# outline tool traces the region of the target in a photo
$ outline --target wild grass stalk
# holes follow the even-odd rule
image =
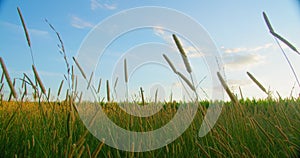
[[[93,158],[97,158],[98,155],[102,148],[104,144],[104,140],[102,143],[101,141],[93,153],[91,157]]]
[[[278,46],[280,47],[281,51],[283,54],[296,80],[299,87],[300,89],[300,82],[297,75],[295,70],[294,69],[294,68],[287,55],[281,46],[277,39],[278,39],[288,46],[288,47],[294,51],[299,55],[300,55],[299,51],[297,50],[295,46],[294,46],[289,42],[281,36],[275,32],[271,25],[271,24],[265,12],[263,12],[263,16],[266,23],[270,32],[273,36]]]
[[[57,97],[59,97],[61,93],[62,88],[63,86],[64,80],[62,80],[59,87],[57,94]]]
[[[221,83],[221,84],[230,98],[232,102],[236,105],[240,104],[239,103],[237,99],[233,93],[232,93],[227,84],[219,72],[217,72],[217,77],[218,75],[219,80]]]
[[[77,67],[80,71],[82,76],[83,76],[83,78],[87,80],[87,78],[82,68],[75,58],[76,57],[73,57],[73,61],[74,61]]]
[[[140,91],[142,100],[142,104],[144,107],[145,103],[144,94],[144,89],[143,91],[142,87],[140,87]]]
[[[92,72],[89,79],[87,89],[89,89],[89,87],[90,87],[93,76],[94,72]]]
[[[189,74],[190,76],[190,80],[192,81],[190,81],[192,86],[189,85],[190,84],[186,82],[189,81],[183,78],[185,78],[184,75],[179,72],[177,72],[177,73],[189,86],[193,91],[195,95],[195,101],[198,102],[198,94],[196,90],[196,88],[192,74],[192,69],[190,65],[190,63],[188,59],[187,54],[186,54],[180,41],[175,34],[172,35],[174,42],[175,40],[175,43],[180,53],[185,66],[186,70]]]
[[[189,86],[191,90],[196,91],[196,90],[194,86],[182,73],[178,72],[177,73],[179,77],[180,75],[180,77],[184,82],[185,80],[185,83]]]
[[[32,49],[31,44],[30,38],[27,27],[26,26],[25,22],[20,9],[18,6],[17,9],[22,25],[22,26],[24,30],[28,46],[29,46],[32,60],[32,64],[35,65],[34,60]]]
[[[125,89],[126,93],[125,91],[125,96],[126,102],[128,102],[129,96],[128,81],[128,74],[127,61],[125,57],[124,62],[124,71],[125,85]]]
[[[174,73],[177,74],[177,71],[175,67],[169,58],[164,54],[163,55],[164,59],[165,59]]]
[[[38,73],[34,65],[32,65],[32,69],[34,73],[35,78],[37,82],[40,87],[43,94],[46,94],[46,90],[44,86]]]
[[[239,89],[240,95],[242,100],[244,100],[243,94],[240,86],[239,85]]]
[[[55,33],[58,39],[60,44],[58,46],[60,50],[59,51],[60,54],[62,54],[66,65],[67,71],[67,75],[66,79],[68,82],[69,89],[73,88],[71,86],[71,83],[72,85],[70,78],[71,75],[73,75],[73,73],[71,74],[70,70],[71,72],[70,66],[66,53],[64,44],[62,39],[59,33],[50,22],[46,19],[45,20],[45,21]]]
[[[101,85],[102,79],[100,77],[97,90],[97,93],[100,93]]]
[[[3,83],[4,77],[4,72],[2,72],[1,76],[0,83]]]
[[[191,67],[186,54],[181,44],[181,43],[175,34],[172,35],[178,49],[179,50],[184,63],[187,71],[189,73],[193,72],[192,71]]]
[[[265,93],[269,96],[269,93],[259,81],[249,72],[247,72],[247,74],[256,85]]]
[[[110,89],[109,82],[110,81],[106,80],[106,84],[107,94],[107,102],[109,103],[111,101],[110,98]]]
[[[15,89],[12,82],[7,69],[5,64],[1,56],[0,59],[0,63],[5,77],[11,91],[11,92],[15,99],[17,99],[17,97],[18,97]]]
[[[120,78],[116,77],[114,84],[113,90],[114,90],[115,97],[118,98],[117,93],[117,89],[118,79]]]

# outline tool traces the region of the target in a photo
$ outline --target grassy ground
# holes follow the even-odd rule
[[[183,135],[173,142],[162,148],[153,151],[140,153],[125,152],[109,147],[101,142],[89,133],[75,111],[71,107],[69,102],[46,103],[30,102],[8,102],[2,101],[0,104],[0,127],[1,131],[0,140],[1,145],[0,150],[0,157],[94,157],[183,157],[295,157],[299,156],[300,144],[300,99],[291,99],[287,100],[240,100],[241,106],[235,106],[230,103],[225,103],[224,107],[217,123],[209,134],[202,138],[197,137],[198,132],[203,118],[199,110],[192,124]],[[103,107],[107,114],[115,123],[124,128],[137,131],[158,128],[170,120],[176,111],[176,103],[165,104],[164,109],[158,113],[160,119],[155,119],[155,117],[149,117],[142,120],[126,115],[118,108],[116,104],[108,104]],[[203,106],[208,102],[202,102]]]

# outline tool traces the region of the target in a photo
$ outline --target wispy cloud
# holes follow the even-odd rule
[[[95,10],[99,8],[100,8],[108,10],[113,10],[117,9],[117,4],[115,3],[110,2],[112,1],[104,0],[91,0],[90,4],[91,8],[91,10]]]
[[[31,28],[27,28],[30,35],[42,37],[45,37],[49,35],[49,32],[47,31],[42,30],[38,29]],[[0,22],[0,25],[7,28],[11,29],[18,32],[22,32],[23,30],[22,26],[20,25],[15,24],[8,22]]]
[[[225,62],[225,67],[231,70],[240,70],[254,66],[265,62],[265,56],[259,55],[261,54],[253,53],[235,54],[228,54],[224,53],[222,57],[224,64]]]
[[[242,47],[234,48],[229,48],[221,47],[221,50],[225,53],[234,53],[249,52],[256,52],[266,49],[273,48],[275,47],[274,44],[270,43],[266,43],[268,44],[264,44],[264,45],[251,48]]]
[[[80,18],[76,16],[72,16],[71,19],[71,25],[76,28],[81,29],[90,28],[94,27],[94,24],[91,23]]]
[[[275,48],[275,45],[271,43],[268,43],[263,45],[255,47],[247,48],[246,47],[230,48],[221,47],[221,49],[224,53],[222,57],[225,64],[225,67],[231,70],[239,70],[247,68],[264,63],[265,61],[265,56],[261,54],[264,51]]]
[[[227,80],[227,82],[230,87],[238,88],[240,86],[246,86],[251,84],[252,82],[248,79],[231,79]]]
[[[177,48],[173,40],[172,33],[165,31],[164,28],[163,28],[159,26],[155,26],[153,30],[155,35],[159,36],[160,37],[167,43],[173,46],[174,50],[178,51],[177,50]],[[183,40],[180,40],[183,47],[183,48],[187,54],[188,57],[191,58],[196,58],[203,57],[204,55],[204,53],[200,52],[193,46],[189,44]]]

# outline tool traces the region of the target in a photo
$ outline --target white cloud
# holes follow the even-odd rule
[[[101,0],[103,1],[97,0],[91,0],[90,4],[91,8],[91,10],[95,10],[99,8],[110,10],[114,10],[117,9],[117,4],[113,3],[112,3],[109,1],[105,1]]]
[[[227,68],[231,70],[243,70],[243,69],[251,67],[265,62],[265,57],[256,53],[246,53],[242,54],[238,53],[240,54],[224,54],[222,58],[224,63],[225,63],[225,68]]]
[[[248,79],[230,79],[228,80],[227,81],[228,85],[231,87],[238,88],[240,86],[244,86],[252,84],[250,83],[252,82]]]
[[[93,24],[82,19],[76,16],[72,16],[71,19],[71,25],[76,28],[81,29],[90,28],[94,27],[94,24]]]
[[[225,64],[225,67],[229,69],[230,70],[241,70],[257,65],[261,64],[265,62],[265,56],[261,54],[263,53],[261,52],[271,49],[275,49],[275,45],[271,43],[268,43],[260,46],[249,48],[243,47],[233,48],[229,48],[221,47],[221,49],[224,53],[222,57],[223,60]]]
[[[242,47],[234,48],[229,48],[221,47],[221,50],[225,53],[234,53],[249,52],[256,52],[267,49],[271,48],[275,48],[275,45],[271,43],[266,43],[268,44],[264,44],[264,45],[251,48]]]

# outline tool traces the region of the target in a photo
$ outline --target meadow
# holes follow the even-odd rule
[[[269,96],[264,99],[251,99],[242,97],[238,99],[237,94],[233,94],[220,73],[216,74],[231,100],[224,102],[222,112],[217,122],[209,133],[204,137],[198,137],[198,131],[210,101],[202,100],[197,101],[198,111],[191,125],[178,139],[162,148],[146,152],[127,152],[110,147],[96,138],[88,131],[80,118],[75,105],[81,101],[81,95],[76,90],[76,82],[73,73],[73,67],[67,59],[62,40],[59,34],[51,24],[47,22],[57,35],[60,42],[60,52],[65,60],[67,71],[64,79],[59,85],[56,98],[61,98],[62,86],[65,81],[69,86],[64,99],[53,100],[49,99],[55,90],[46,89],[35,66],[32,54],[32,70],[34,76],[33,80],[25,74],[19,79],[11,79],[4,60],[0,58],[2,70],[0,93],[0,157],[300,157],[300,98],[293,97],[283,98],[279,95],[275,97],[261,85],[251,73],[247,72],[252,81],[264,92]],[[167,101],[163,102],[163,109],[153,116],[141,118],[126,114],[123,110],[119,108],[118,103],[110,100],[109,84],[107,84],[107,103],[102,100],[99,104],[108,117],[122,128],[133,131],[149,131],[159,128],[171,120],[179,108],[180,102]],[[191,79],[187,78],[177,71],[168,57],[164,56],[170,67],[186,84],[191,90],[196,91]],[[185,53],[177,36],[172,35],[182,57],[188,73],[192,71]],[[265,21],[272,35],[297,51],[290,43],[274,31],[264,12]],[[29,48],[32,53],[30,38],[20,9],[17,9],[22,23]],[[80,64],[73,57],[74,63],[88,82],[84,71],[80,69]],[[21,81],[20,91],[16,92],[15,83]],[[7,85],[11,93],[5,93],[3,89]],[[147,106],[146,101],[142,98],[141,106]]]

